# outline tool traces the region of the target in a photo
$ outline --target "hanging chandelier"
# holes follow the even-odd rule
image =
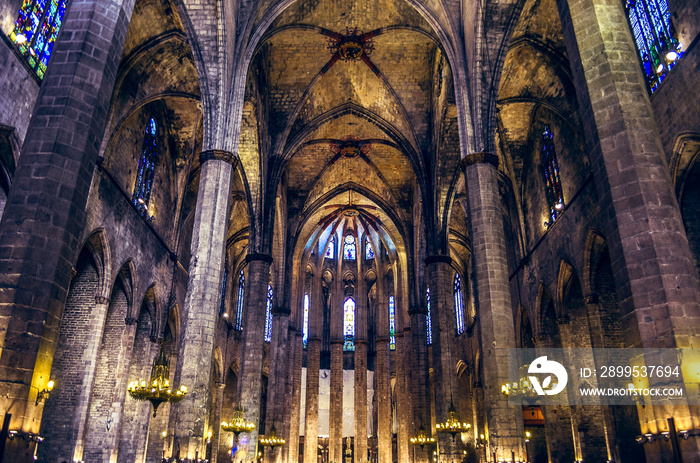
[[[227,432],[233,432],[236,437],[236,439],[241,432],[248,432],[252,431],[255,427],[254,423],[245,421],[244,413],[243,408],[239,406],[234,410],[233,417],[231,422],[222,421],[221,426],[222,429]]]
[[[286,440],[282,438],[278,438],[276,428],[272,426],[269,433],[267,437],[262,437],[259,441],[260,445],[264,446],[268,446],[272,447],[285,445]]]
[[[471,424],[463,422],[461,422],[457,416],[456,410],[454,406],[452,398],[451,399],[451,403],[447,413],[448,417],[446,422],[436,424],[436,428],[437,432],[442,433],[448,433],[452,435],[453,441],[457,433],[463,433],[468,432],[471,428]]]
[[[427,436],[425,429],[422,424],[421,425],[416,436],[410,438],[411,444],[415,445],[419,445],[422,450],[425,445],[435,444],[435,438]]]
[[[169,384],[169,362],[165,353],[164,344],[161,343],[160,352],[154,363],[149,381],[148,382],[141,380],[131,382],[128,386],[127,390],[130,396],[137,400],[144,401],[149,400],[153,406],[153,417],[155,417],[159,406],[162,402],[176,403],[182,400],[187,393],[187,387],[183,386],[173,392]]]

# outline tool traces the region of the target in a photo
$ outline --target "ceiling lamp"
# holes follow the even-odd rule
[[[435,443],[435,438],[426,435],[425,428],[421,425],[416,436],[410,438],[411,444],[415,445],[419,445],[422,450],[425,445],[430,445]]]
[[[262,437],[259,441],[260,445],[264,446],[268,446],[272,447],[285,445],[286,440],[282,438],[277,437],[276,427],[272,426],[269,433],[267,437]]]
[[[457,416],[457,413],[451,397],[451,403],[447,413],[448,417],[444,423],[440,423],[436,424],[436,429],[438,433],[448,433],[452,435],[453,441],[457,433],[463,433],[468,432],[471,428],[471,424],[461,422]]]
[[[187,387],[183,386],[173,392],[169,384],[169,363],[165,353],[164,344],[161,343],[160,352],[154,363],[149,381],[134,381],[129,384],[127,390],[130,396],[137,400],[143,401],[147,400],[151,402],[153,406],[153,417],[156,416],[158,406],[164,402],[176,403],[182,400],[187,393]]]
[[[222,429],[227,432],[233,432],[236,437],[236,439],[241,432],[248,432],[252,431],[255,427],[254,423],[245,421],[244,413],[243,408],[239,406],[234,410],[232,421],[228,422],[223,421],[221,424]]]

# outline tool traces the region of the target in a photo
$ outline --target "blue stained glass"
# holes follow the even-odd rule
[[[455,275],[454,286],[455,311],[456,329],[458,335],[463,333],[465,329],[464,315],[463,302],[463,296],[461,286],[461,279],[458,273]]]
[[[307,348],[308,344],[309,324],[309,295],[305,293],[304,297],[303,314],[303,348]]]
[[[430,290],[429,286],[426,290],[426,297],[427,315],[426,319],[427,335],[427,344],[430,345],[432,344],[432,330],[431,309]]]
[[[555,148],[553,140],[553,134],[548,125],[545,125],[542,137],[542,151],[541,168],[546,190],[546,197],[550,210],[550,217],[554,222],[563,210],[565,205],[563,195]]]
[[[353,298],[350,297],[346,299],[344,306],[344,342],[343,351],[354,351],[355,349],[354,343],[355,327],[355,302]]]
[[[368,237],[366,238],[365,249],[365,258],[368,260],[373,259],[375,256],[372,246]]]
[[[335,235],[333,235],[330,241],[326,250],[325,257],[330,259],[334,259],[335,257],[335,249],[336,239]]]
[[[355,238],[351,235],[347,235],[344,240],[343,256],[345,260],[356,260],[356,249]]]
[[[671,22],[671,17],[666,0],[627,0],[625,7],[649,89],[653,93],[665,77],[683,55],[683,52],[677,38]],[[670,50],[675,53],[669,55]]]
[[[245,277],[244,272],[242,269],[239,274],[238,285],[237,301],[236,306],[236,313],[235,330],[242,330],[242,316],[244,299],[245,291]]]
[[[48,2],[44,0],[25,0],[20,8],[14,28],[10,35],[10,39],[17,45],[18,49],[36,73],[39,78],[43,78],[64,16],[67,0],[52,0]]]
[[[151,118],[145,130],[143,144],[137,172],[137,177],[132,198],[133,204],[142,215],[148,217],[148,212],[147,205],[150,197],[157,158],[157,142],[156,135],[157,129],[155,120]]]
[[[390,346],[390,350],[395,350],[396,346],[395,329],[396,329],[395,322],[395,302],[394,297],[392,294],[389,298],[389,328]]]
[[[267,300],[266,307],[265,333],[264,338],[265,342],[271,342],[272,334],[272,321],[273,315],[271,311],[272,310],[273,294],[273,290],[270,284],[268,284]]]

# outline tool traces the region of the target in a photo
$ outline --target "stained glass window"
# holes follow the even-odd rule
[[[464,315],[463,300],[463,295],[461,287],[461,279],[458,273],[457,275],[456,273],[454,281],[454,293],[455,311],[456,329],[458,335],[463,333],[465,329]]]
[[[267,297],[266,308],[265,331],[264,340],[267,342],[271,342],[272,334],[272,318],[273,316],[272,311],[273,295],[273,291],[272,286],[268,283]]]
[[[389,298],[389,328],[390,346],[390,350],[396,350],[395,325],[395,302],[394,297],[392,294]]]
[[[548,125],[545,125],[542,137],[542,151],[541,168],[546,190],[546,196],[552,221],[556,220],[562,211],[565,205],[563,195],[555,148],[553,140],[553,134]]]
[[[330,240],[330,241],[326,250],[325,257],[330,259],[334,259],[335,257],[336,238],[334,234]]]
[[[14,29],[10,34],[10,38],[35,72],[39,78],[43,79],[55,41],[62,23],[65,11],[67,0],[24,0],[18,14]]]
[[[655,91],[668,72],[683,55],[681,45],[678,41],[671,20],[671,15],[668,8],[667,0],[627,0],[625,6],[627,15],[650,92]]]
[[[228,255],[226,255],[225,260],[222,279],[220,299],[220,306],[219,311],[222,315],[225,311],[225,304],[226,294],[228,275]]]
[[[432,344],[432,330],[431,309],[430,290],[429,286],[426,290],[426,297],[427,315],[426,319],[427,333],[427,343],[428,345]]]
[[[310,301],[309,298],[309,294],[304,294],[303,313],[303,348],[307,348],[308,343],[309,321],[309,305]]]
[[[374,259],[375,255],[372,246],[368,237],[366,237],[365,248],[365,259],[369,260],[370,259]]]
[[[356,260],[356,248],[355,239],[353,235],[347,235],[344,240],[343,255],[345,260]]]
[[[137,172],[137,176],[132,199],[134,206],[144,215],[148,215],[147,206],[150,197],[157,157],[157,149],[156,135],[157,129],[155,120],[151,118],[145,129],[144,138]]]
[[[355,349],[354,343],[355,329],[355,303],[354,298],[350,297],[345,300],[344,307],[344,342],[343,351],[354,351]]]
[[[244,272],[245,271],[241,270],[239,275],[238,284],[238,288],[236,308],[236,313],[235,330],[242,330],[242,318],[243,306],[245,290],[245,277]]]

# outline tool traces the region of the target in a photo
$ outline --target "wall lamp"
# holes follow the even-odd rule
[[[46,386],[46,388],[38,392],[35,405],[39,406],[38,405],[40,401],[44,401],[49,397],[50,393],[53,389],[54,385],[54,381],[53,380],[49,380]]]

